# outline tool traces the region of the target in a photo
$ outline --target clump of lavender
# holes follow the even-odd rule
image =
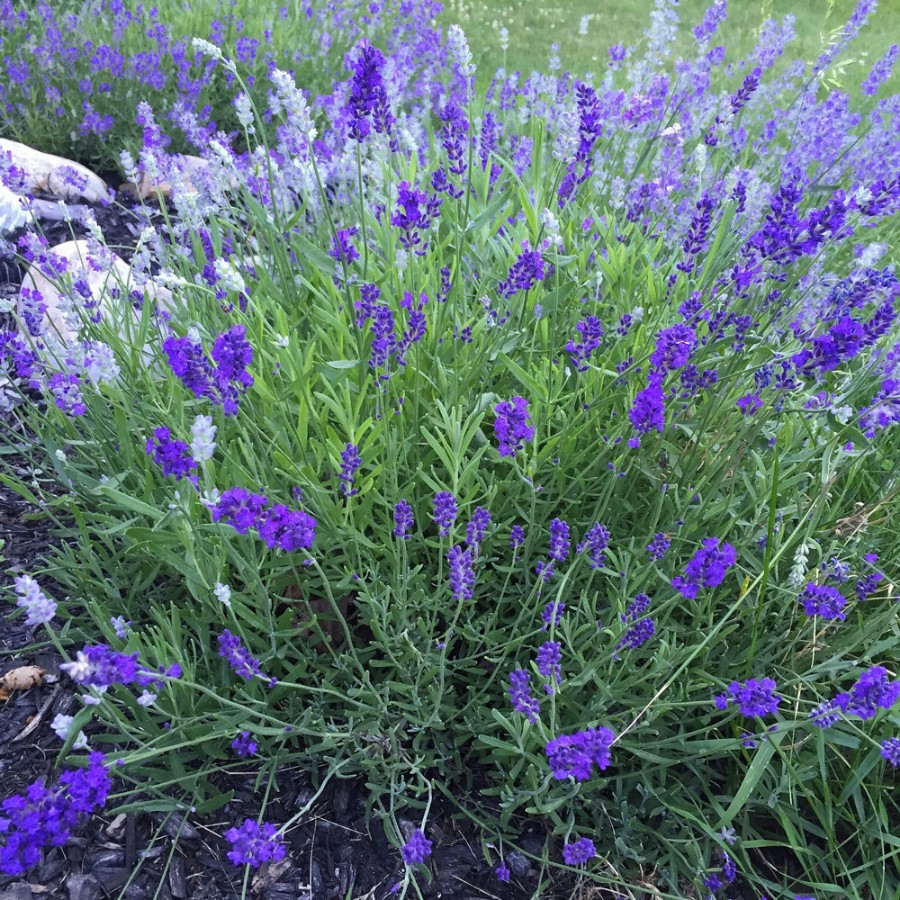
[[[693,329],[686,325],[678,324],[662,330],[658,333],[656,347],[650,358],[651,365],[656,372],[666,372],[684,367],[689,361],[697,343],[697,338]]]
[[[552,600],[546,604],[542,612],[542,620],[544,624],[540,630],[547,631],[550,626],[558,627],[561,621],[566,608],[566,604],[558,600]]]
[[[287,855],[282,835],[273,823],[259,823],[247,817],[240,827],[233,827],[225,833],[225,837],[232,847],[226,854],[234,866],[248,865],[253,868],[258,868],[267,862],[275,862]]]
[[[540,251],[525,249],[518,257],[510,268],[506,279],[499,282],[498,291],[503,298],[510,299],[518,292],[526,292],[543,280],[546,274],[545,263]]]
[[[550,528],[550,545],[549,554],[552,560],[561,562],[565,561],[570,551],[570,530],[568,524],[563,520],[559,518],[555,518],[551,521]]]
[[[484,540],[491,522],[491,514],[486,508],[478,506],[475,510],[467,526],[466,535],[466,543],[477,550],[478,545]]]
[[[162,348],[172,371],[188,390],[198,397],[205,398],[222,407],[226,416],[233,416],[237,414],[240,398],[254,383],[253,377],[247,370],[254,357],[253,350],[245,335],[245,326],[236,325],[215,337],[210,359],[206,354],[201,343],[192,337],[181,338],[170,336],[163,341]]]
[[[549,561],[539,561],[536,566],[536,571],[541,577],[544,582],[549,582],[555,572],[556,563],[566,561],[570,551],[570,530],[568,524],[560,518],[554,518],[550,525],[550,534]]]
[[[105,804],[112,785],[112,780],[101,752],[89,754],[87,767],[82,769],[68,769],[63,771],[56,786],[48,789],[41,780],[33,782],[23,794],[8,797],[0,803],[0,871],[9,876],[22,875],[39,863],[43,848],[64,845],[69,839],[74,828]]]
[[[102,644],[86,646],[78,652],[72,662],[63,664],[59,667],[77,684],[104,688],[117,684],[129,685],[134,684],[143,687],[150,685],[161,686],[164,678],[180,678],[182,673],[181,668],[178,664],[173,664],[156,672],[152,672],[140,666],[138,651],[127,655]]]
[[[881,745],[881,756],[894,767],[900,767],[900,737],[892,737],[883,741]]]
[[[862,673],[849,691],[838,694],[831,700],[825,701],[816,706],[809,714],[812,724],[821,728],[831,727],[844,715],[852,715],[864,720],[872,719],[879,709],[890,709],[900,698],[900,680],[891,680],[886,669],[878,665]]]
[[[239,636],[234,634],[228,629],[224,629],[218,640],[218,656],[225,659],[231,669],[239,676],[245,680],[250,681],[255,677],[262,674],[259,660],[254,658],[250,653]]]
[[[671,544],[670,538],[664,532],[658,532],[646,547],[649,558],[653,561],[657,561],[664,558]]]
[[[384,53],[364,40],[358,44],[356,58],[352,65],[353,74],[346,106],[346,112],[349,122],[350,136],[358,141],[364,141],[373,129],[380,134],[389,135],[395,121],[390,107],[382,73],[386,60]]]
[[[629,445],[635,450],[641,446],[640,436],[645,435],[653,431],[662,432],[665,427],[665,397],[662,376],[656,371],[650,377],[647,387],[639,391],[629,412],[629,418],[636,433],[629,441]]]
[[[412,250],[419,255],[425,255],[428,249],[428,242],[422,240],[422,234],[430,228],[438,215],[442,200],[436,195],[429,195],[413,186],[408,181],[402,181],[398,187],[398,208],[391,218],[391,223],[399,232],[399,239],[401,246],[408,250]]]
[[[360,259],[360,254],[351,240],[358,234],[358,226],[349,226],[351,227],[337,229],[335,234],[332,239],[332,245],[328,252],[329,256],[336,261],[346,266],[355,261]]]
[[[494,425],[494,431],[499,443],[498,449],[501,456],[513,456],[534,438],[535,430],[533,425],[528,424],[529,416],[528,401],[520,396],[515,396],[509,401],[502,401],[494,407],[496,418]]]
[[[196,416],[192,425],[192,441],[190,447],[190,454],[196,464],[212,460],[216,445],[215,439],[217,428],[212,422],[211,416],[205,415]]]
[[[840,693],[834,699],[835,706],[847,715],[853,715],[865,720],[872,718],[876,715],[878,709],[890,709],[900,697],[900,680],[891,680],[886,669],[879,666],[874,666],[861,674],[849,692]]]
[[[617,644],[614,658],[618,659],[618,651],[625,648],[635,650],[651,639],[656,632],[656,624],[652,618],[642,616],[650,607],[650,596],[644,593],[639,593],[620,618],[622,623],[628,626],[626,631]]]
[[[252,493],[243,488],[232,488],[225,491],[210,508],[213,521],[228,524],[241,534],[247,534],[251,528],[256,528],[260,537],[270,549],[278,548],[288,553],[312,547],[315,537],[316,521],[302,510],[292,510],[282,504],[271,505],[265,496]]]
[[[604,333],[601,321],[595,316],[588,316],[583,320],[578,322],[576,328],[581,338],[577,342],[572,340],[568,341],[565,348],[570,357],[571,362],[576,371],[583,372],[589,370],[589,360],[594,351],[600,347]]]

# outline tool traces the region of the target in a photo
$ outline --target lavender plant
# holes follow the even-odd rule
[[[121,304],[90,309],[69,274],[33,239],[20,249],[70,293],[75,337],[63,343],[36,312],[0,338],[12,409],[69,492],[43,500],[66,538],[44,569],[60,587],[50,602],[37,580],[21,581],[16,604],[73,658],[69,671],[91,702],[70,726],[71,741],[90,719],[121,747],[116,756],[165,782],[172,755],[199,761],[191,787],[207,808],[218,802],[207,773],[237,756],[273,769],[287,760],[365,777],[409,867],[402,888],[410,888],[433,849],[427,817],[438,791],[481,825],[495,845],[515,847],[524,821],[540,819],[548,833],[538,859],[626,896],[649,869],[664,896],[683,896],[685,879],[713,898],[735,884],[776,897],[833,885],[845,897],[890,897],[900,885],[892,820],[898,692],[893,573],[900,545],[892,528],[898,460],[897,278],[888,256],[900,201],[895,97],[883,97],[865,117],[817,78],[837,57],[769,72],[788,44],[791,23],[770,23],[749,58],[726,66],[726,50],[710,46],[721,1],[696,33],[696,54],[666,73],[657,66],[676,24],[675,5],[662,2],[647,46],[592,83],[563,75],[497,76],[487,96],[476,96],[465,35],[452,33],[446,83],[418,108],[400,109],[405,74],[368,40],[350,51],[350,78],[312,111],[290,77],[273,68],[267,104],[249,106],[241,141],[221,132],[198,148],[213,172],[199,194],[176,189],[165,229],[146,223],[133,271],[140,288]],[[233,862],[252,865],[281,856],[286,824],[245,821],[228,832]],[[137,162],[163,169],[170,163],[149,108],[140,109],[149,140]],[[246,94],[241,63],[199,43]],[[396,815],[415,809],[421,828],[404,835]],[[861,2],[847,33],[858,31],[873,4]],[[501,854],[488,860],[504,881],[511,873]],[[171,300],[153,299],[151,283],[170,288]]]

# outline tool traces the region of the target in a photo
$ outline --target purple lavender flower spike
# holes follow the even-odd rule
[[[398,538],[404,540],[410,540],[409,530],[414,526],[414,517],[412,508],[405,499],[401,499],[394,507],[394,526],[393,535]]]
[[[501,456],[514,456],[517,451],[523,449],[524,445],[533,439],[535,432],[534,426],[528,424],[529,416],[528,401],[519,396],[515,396],[509,401],[503,401],[497,404],[494,409],[496,416],[494,427],[495,434],[498,440],[498,449]]]
[[[672,581],[672,586],[688,599],[696,599],[701,587],[715,587],[721,584],[728,569],[736,563],[736,552],[734,547],[725,543],[719,550],[720,538],[709,538],[702,541],[702,546],[694,555],[685,568],[683,576],[676,576]]]
[[[219,649],[218,655],[226,660],[230,668],[243,679],[249,681],[261,673],[259,660],[252,657],[239,636],[232,634],[229,629],[224,629],[218,639]]]
[[[881,756],[886,760],[894,767],[900,767],[900,737],[893,737],[883,741],[881,745]]]
[[[530,675],[525,669],[518,669],[510,673],[510,686],[508,692],[514,710],[525,716],[529,722],[534,723],[538,721],[540,710],[539,702],[532,696],[530,686]]]
[[[596,856],[596,850],[594,844],[590,839],[585,837],[578,840],[563,847],[563,858],[565,863],[572,866],[581,865],[585,863]]]
[[[259,823],[247,817],[240,828],[234,827],[226,831],[225,838],[232,844],[232,849],[228,851],[227,856],[234,866],[248,865],[255,869],[267,862],[280,860],[285,857],[286,851],[282,836],[274,824],[268,823]]]
[[[475,573],[473,552],[471,548],[464,548],[458,545],[451,548],[447,556],[449,567],[449,581],[453,598],[457,600],[467,600],[472,598],[475,581]]]
[[[886,668],[875,666],[861,674],[849,692],[838,694],[834,699],[835,706],[847,715],[853,715],[865,720],[873,718],[879,708],[890,709],[900,698],[900,680],[890,680]]]
[[[341,486],[341,491],[345,497],[355,496],[359,491],[353,487],[355,474],[361,465],[358,446],[348,442],[341,454],[342,463],[340,476]]]
[[[471,546],[476,547],[483,541],[491,522],[491,516],[489,511],[482,507],[476,507],[471,519],[467,526],[466,535],[466,543]]]
[[[446,491],[442,491],[435,494],[433,502],[433,514],[434,520],[439,529],[439,535],[442,537],[449,537],[451,528],[456,519],[458,509],[456,501],[452,494]]]
[[[424,863],[425,859],[431,854],[432,846],[432,842],[426,838],[423,831],[420,829],[413,833],[409,840],[401,847],[401,854],[404,862],[408,865],[419,864]]]
[[[611,758],[610,749],[615,738],[611,729],[604,727],[587,729],[577,732],[573,735],[563,735],[548,742],[545,750],[553,776],[558,780],[566,780],[570,775],[578,781],[586,781],[592,777],[592,768],[595,764],[601,772],[609,766]]]
[[[818,616],[822,619],[843,621],[846,617],[843,609],[847,603],[846,599],[836,587],[806,583],[799,599],[807,616]]]
[[[561,643],[553,641],[546,641],[538,650],[535,661],[540,674],[546,678],[555,680],[556,685],[560,684],[562,679],[561,666]],[[550,694],[554,693],[554,687],[551,683],[544,686],[546,693]]]
[[[604,551],[609,547],[610,533],[605,526],[597,521],[586,534],[584,540],[577,545],[577,552],[582,553],[587,552],[590,568],[595,569],[601,568],[606,565],[607,558]]]

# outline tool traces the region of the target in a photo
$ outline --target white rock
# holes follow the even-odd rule
[[[103,315],[117,316],[123,304],[131,304],[129,295],[131,290],[139,289],[126,262],[110,251],[105,251],[102,259],[92,258],[87,240],[78,240],[63,243],[52,248],[51,253],[67,261],[67,270],[72,282],[84,277],[90,288],[92,300],[97,303],[97,310]],[[22,288],[39,291],[47,308],[42,327],[55,334],[63,344],[68,344],[76,335],[79,318],[72,310],[73,304],[71,297],[75,292],[60,288],[43,273],[37,265],[32,265],[23,277]],[[166,309],[172,307],[172,292],[150,280],[142,289],[147,300],[159,302]],[[17,312],[21,321],[23,302],[20,294],[17,305]],[[139,321],[139,313],[133,311],[135,321]],[[79,297],[76,303],[83,304],[84,300]],[[112,289],[119,290],[114,297]]]
[[[11,163],[26,173],[25,190],[30,193],[46,193],[63,200],[83,199],[93,203],[104,202],[108,197],[109,191],[105,182],[89,169],[73,161],[35,150],[22,143],[0,138],[0,153],[9,154],[8,158]]]
[[[0,234],[6,234],[24,225],[29,224],[33,221],[33,217],[25,208],[22,198],[11,191],[0,181]]]

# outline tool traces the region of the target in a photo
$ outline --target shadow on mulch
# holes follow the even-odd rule
[[[390,845],[380,820],[366,815],[367,791],[362,781],[336,781],[329,784],[304,818],[285,837],[289,850],[285,859],[252,872],[244,886],[244,871],[228,862],[223,832],[246,817],[257,819],[261,808],[254,774],[244,770],[219,776],[220,788],[234,793],[228,805],[206,820],[156,813],[133,813],[96,815],[63,847],[47,849],[39,866],[18,878],[0,876],[0,900],[100,900],[107,897],[154,900],[228,900],[246,895],[263,900],[380,900],[387,897],[405,874],[399,852]],[[59,671],[59,656],[7,609],[0,609],[0,675],[20,665],[38,665],[47,672],[43,686],[14,693],[0,705],[0,797],[14,796],[38,779],[55,780],[54,764],[61,742],[48,725],[57,714],[72,715],[80,705],[73,684]],[[497,882],[493,870],[497,862],[484,860],[477,828],[454,818],[451,809],[433,805],[428,828],[434,847],[427,864],[431,877],[415,876],[423,897],[444,900],[525,900],[536,893],[538,873],[525,856],[511,851],[505,859],[514,876],[509,884]],[[50,546],[49,525],[26,501],[0,483],[0,586],[7,588],[16,574],[32,571]],[[268,821],[286,822],[315,795],[309,777],[299,770],[278,772],[279,791],[271,791],[264,815]],[[94,210],[108,245],[127,261],[136,239],[126,210],[113,206]],[[10,421],[0,414],[0,471],[32,477],[31,463],[15,451],[22,446]],[[17,261],[0,259],[0,297],[15,297],[25,271]],[[80,224],[52,223],[42,229],[51,246],[85,234]],[[522,845],[539,853],[543,837],[526,834]],[[418,823],[400,821],[411,833]],[[134,202],[118,195],[124,206]]]

